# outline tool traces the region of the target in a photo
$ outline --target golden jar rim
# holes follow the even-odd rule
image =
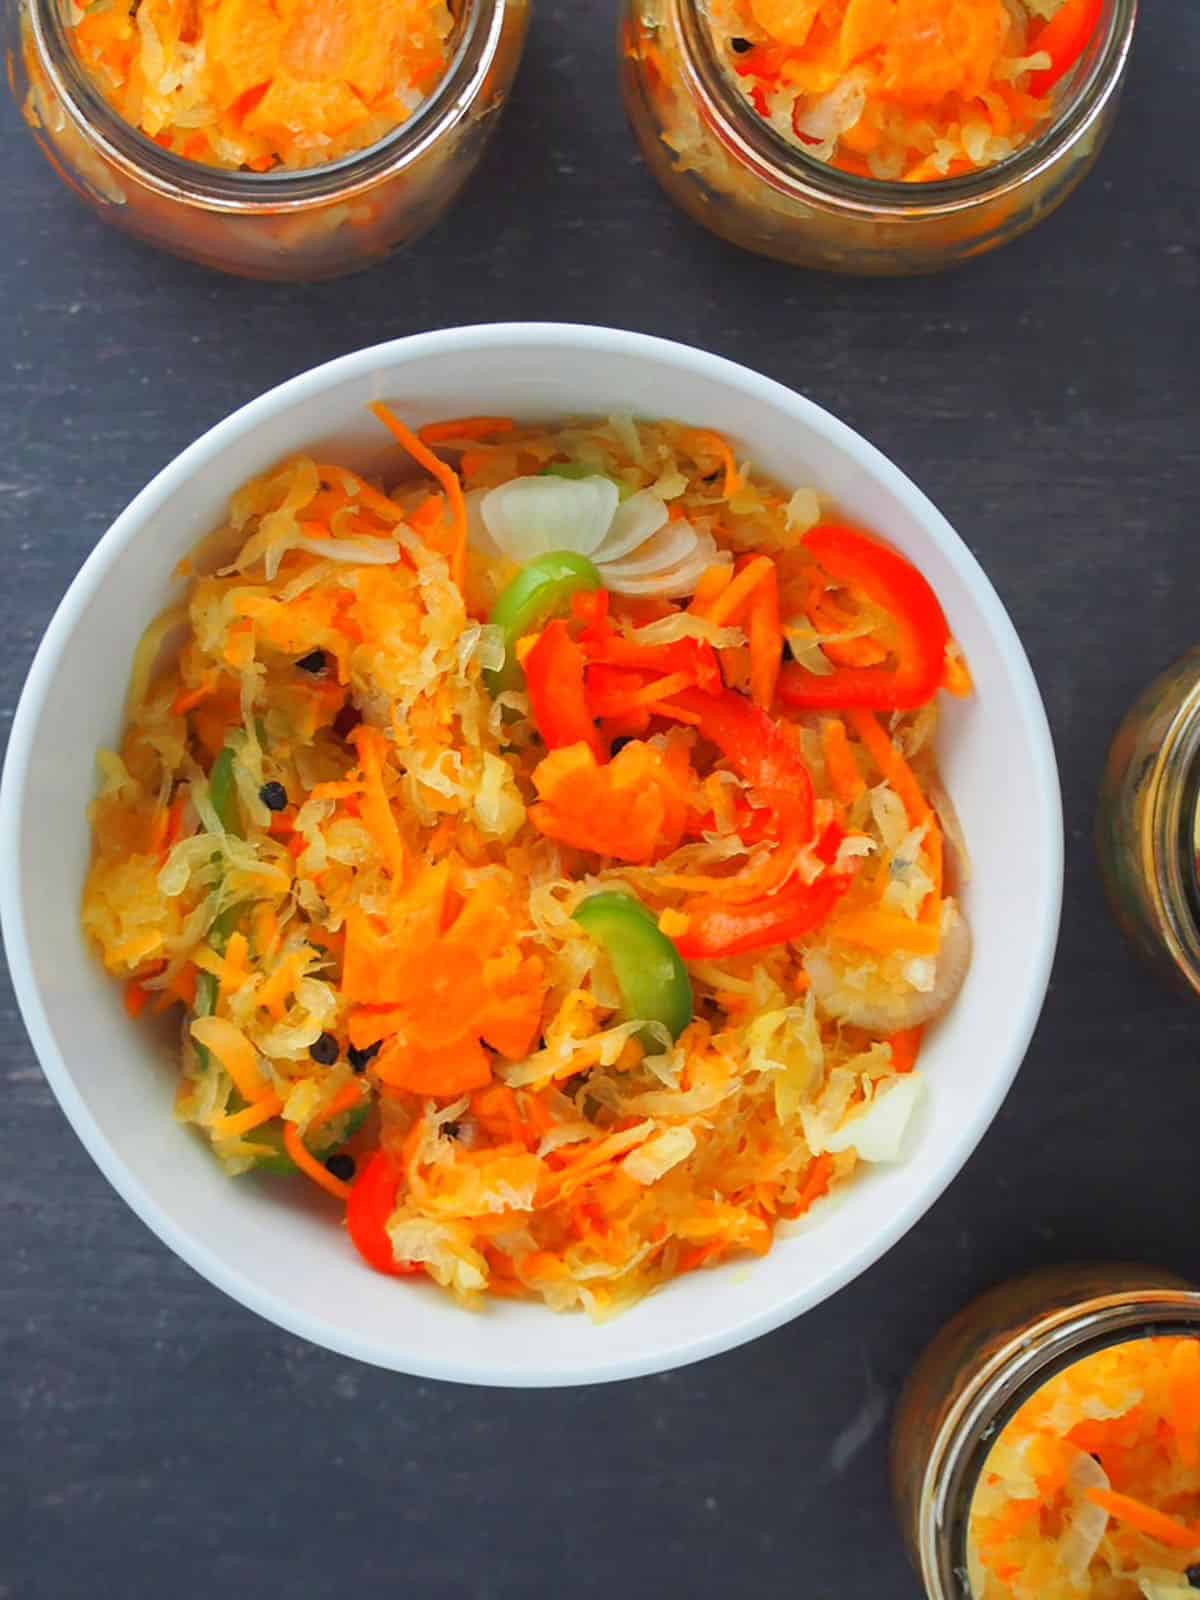
[[[130,180],[176,202],[211,211],[240,214],[276,214],[324,206],[335,200],[351,200],[373,188],[378,182],[417,164],[476,100],[498,55],[507,17],[524,0],[463,0],[456,46],[440,82],[409,118],[376,143],[321,165],[300,169],[276,169],[263,173],[225,169],[190,160],[162,148],[110,106],[84,69],[68,37],[59,0],[26,0],[32,45],[60,106],[80,137]]]

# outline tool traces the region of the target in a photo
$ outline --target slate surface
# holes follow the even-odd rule
[[[1094,786],[1110,730],[1139,685],[1198,636],[1197,117],[1200,14],[1188,0],[1154,0],[1145,11],[1122,120],[1097,172],[1063,212],[1017,245],[950,278],[870,284],[803,275],[733,252],[674,213],[637,162],[614,91],[611,6],[598,0],[542,0],[508,123],[462,205],[423,245],[351,286],[275,287],[226,281],[134,245],[101,227],[55,182],[6,106],[0,155],[7,224],[0,260],[0,711],[4,732],[39,635],[79,562],[131,494],[202,429],[268,386],[332,355],[412,330],[480,320],[543,317],[623,325],[709,346],[801,389],[863,431],[916,477],[976,550],[1011,611],[1041,678],[1061,762],[1069,834],[1062,948],[1044,1018],[1015,1091],[965,1174],[888,1258],[820,1310],[750,1347],[678,1374],[592,1392],[492,1393],[396,1379],[302,1345],[242,1311],[172,1258],[109,1190],[50,1100],[6,986],[0,992],[0,1179],[5,1265],[0,1278],[0,1600],[374,1594],[441,1596],[803,1596],[818,1600],[915,1600],[888,1511],[884,1478],[885,1412],[922,1343],[970,1294],[1015,1269],[1096,1252],[1160,1260],[1200,1277],[1200,1245],[1192,1217],[1200,1014],[1132,965],[1103,907],[1089,839]]]

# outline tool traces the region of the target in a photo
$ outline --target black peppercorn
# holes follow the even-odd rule
[[[354,1158],[347,1153],[335,1153],[327,1158],[324,1164],[331,1175],[343,1181],[349,1181],[355,1176],[356,1166]]]
[[[370,1061],[379,1052],[381,1042],[377,1042],[363,1049],[359,1049],[353,1046],[349,1047],[348,1054],[349,1064],[355,1073],[362,1073]]]
[[[310,1054],[313,1060],[324,1066],[331,1066],[337,1061],[340,1051],[338,1043],[334,1035],[328,1032],[323,1032],[310,1048]]]
[[[1184,1575],[1190,1588],[1200,1590],[1200,1564],[1194,1564],[1185,1569]]]
[[[734,37],[730,39],[730,48],[736,54],[742,55],[753,49],[753,42],[742,37]]]
[[[287,792],[282,783],[272,780],[262,785],[259,791],[259,797],[263,804],[272,812],[280,812],[285,808],[288,802]]]
[[[296,661],[296,666],[303,671],[313,674],[318,674],[324,671],[326,666],[326,657],[324,651],[320,649],[315,649]]]

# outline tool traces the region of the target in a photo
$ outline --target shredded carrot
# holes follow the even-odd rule
[[[388,746],[383,731],[363,722],[352,735],[359,757],[363,782],[362,819],[380,850],[383,859],[397,884],[404,879],[406,852],[383,780],[383,768]]]
[[[708,447],[717,455],[723,466],[724,474],[722,489],[723,498],[730,499],[742,485],[742,479],[735,462],[731,448],[723,436],[714,430],[697,430],[692,437],[703,448]]]
[[[923,1028],[919,1026],[895,1033],[888,1040],[891,1052],[893,1070],[900,1075],[912,1072],[917,1059],[923,1035]]]
[[[1131,1496],[1113,1491],[1093,1488],[1087,1491],[1087,1498],[1117,1520],[1125,1522],[1159,1543],[1175,1549],[1188,1550],[1200,1548],[1200,1532]]]
[[[351,1191],[349,1184],[337,1178],[308,1151],[295,1124],[285,1120],[283,1133],[285,1150],[297,1168],[319,1186],[334,1197],[344,1201],[348,1200]]]
[[[130,979],[126,985],[124,991],[124,1002],[125,1010],[131,1018],[136,1020],[144,1011],[150,997],[137,979]]]
[[[760,585],[774,576],[775,570],[774,562],[769,557],[761,556],[752,559],[736,574],[708,609],[707,615],[714,624],[721,625],[734,621]]]
[[[278,1116],[282,1109],[282,1103],[276,1094],[270,1093],[262,1099],[237,1112],[216,1118],[208,1126],[212,1137],[220,1139],[230,1139],[237,1138]]]
[[[228,993],[235,991],[251,976],[248,943],[244,934],[237,932],[231,936],[223,956],[218,954],[208,945],[199,947],[195,952],[194,961],[199,968],[216,978],[222,990]]]
[[[197,979],[197,966],[192,962],[187,962],[177,970],[165,993],[170,996],[172,1002],[180,1002],[190,1010],[195,1006]]]
[[[946,655],[945,668],[941,687],[955,698],[968,698],[974,691],[973,681],[965,660],[955,650],[949,650]]]
[[[733,568],[728,562],[708,567],[698,581],[688,608],[693,615],[707,616],[710,607],[727,588],[733,577]]]
[[[922,956],[937,956],[941,943],[939,927],[909,917],[901,913],[869,908],[835,913],[829,924],[831,934],[839,940],[884,954],[895,950]]]
[[[228,1074],[241,1097],[249,1103],[256,1103],[273,1092],[260,1074],[258,1054],[242,1031],[227,1019],[215,1016],[195,1017],[190,1024],[190,1032],[193,1039],[213,1055]]]
[[[385,1045],[374,1061],[374,1071],[381,1081],[416,1094],[448,1099],[486,1085],[492,1077],[490,1060],[476,1036],[465,1034],[448,1044],[434,1047],[403,1046],[394,1040]]]
[[[460,480],[456,472],[431,450],[381,402],[376,402],[369,408],[418,464],[433,476],[445,490],[455,523],[457,541],[451,563],[451,576],[461,593],[464,583],[468,529],[465,501]]]
[[[309,1121],[307,1130],[310,1134],[320,1127],[349,1111],[355,1110],[370,1093],[360,1080],[354,1080],[345,1084],[331,1099],[328,1103],[314,1114]]]
[[[832,1180],[833,1170],[832,1157],[827,1153],[823,1153],[814,1159],[807,1173],[804,1184],[797,1198],[797,1215],[807,1212],[816,1201],[828,1192]]]
[[[253,923],[255,945],[260,959],[270,960],[278,947],[281,935],[278,918],[273,907],[268,902],[261,902],[255,909]]]
[[[175,715],[185,715],[215,693],[219,682],[219,675],[215,672],[210,672],[200,684],[191,690],[181,689],[171,704],[171,712]]]
[[[931,809],[911,768],[880,725],[874,713],[854,708],[846,711],[846,719],[860,741],[868,751],[881,774],[899,797],[904,805],[907,816],[914,827],[928,821],[931,816]]]
[[[823,720],[821,731],[822,751],[830,784],[836,798],[843,805],[850,808],[866,789],[865,781],[859,769],[848,739],[844,723],[838,717]]]
[[[750,660],[750,690],[753,703],[765,710],[771,707],[782,663],[783,635],[780,623],[777,572],[773,562],[769,574],[757,587],[749,604],[748,625]]]
[[[460,439],[477,440],[512,432],[515,426],[512,418],[480,416],[455,419],[425,425],[416,432],[420,440],[428,445]]]

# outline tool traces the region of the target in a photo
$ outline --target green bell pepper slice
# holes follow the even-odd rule
[[[284,1147],[282,1130],[276,1123],[270,1123],[254,1131],[245,1141],[259,1152],[254,1159],[254,1170],[280,1175],[288,1175],[298,1171]],[[347,1113],[331,1125],[336,1129],[340,1123],[343,1131],[321,1139],[316,1145],[309,1147],[317,1160],[323,1160],[348,1141],[359,1129],[369,1114],[370,1106],[369,1101]],[[320,1131],[328,1135],[328,1126]]]
[[[599,892],[581,903],[573,918],[605,953],[611,963],[622,998],[621,1013],[623,1020],[662,1023],[676,1039],[693,1018],[693,995],[687,970],[673,943],[661,932],[653,915],[636,898],[617,892]],[[640,1041],[650,1049],[659,1048],[650,1035],[643,1034]]]
[[[229,907],[217,917],[209,927],[207,936],[208,942],[217,954],[223,954],[240,918],[247,906],[240,902]],[[205,971],[199,971],[196,980],[196,995],[192,1015],[199,1017],[211,1015],[215,1012],[219,983],[214,975]],[[205,1046],[194,1042],[194,1049],[202,1070],[206,1070],[211,1064],[210,1053]]]
[[[242,834],[241,820],[233,769],[234,765],[234,753],[231,747],[225,746],[214,761],[209,776],[209,790],[211,802],[222,825],[227,832],[238,836]]]
[[[567,462],[563,463],[553,463],[542,470],[541,476],[552,476],[567,480],[578,481],[593,477],[606,477],[617,486],[620,502],[629,498],[634,491],[624,482],[585,464],[580,462]]]
[[[489,623],[500,628],[504,634],[505,660],[501,668],[485,672],[485,681],[493,696],[521,685],[523,676],[515,651],[517,641],[553,616],[565,614],[574,593],[601,589],[603,584],[596,567],[585,557],[569,551],[550,553],[527,564],[499,595],[491,610]]]

